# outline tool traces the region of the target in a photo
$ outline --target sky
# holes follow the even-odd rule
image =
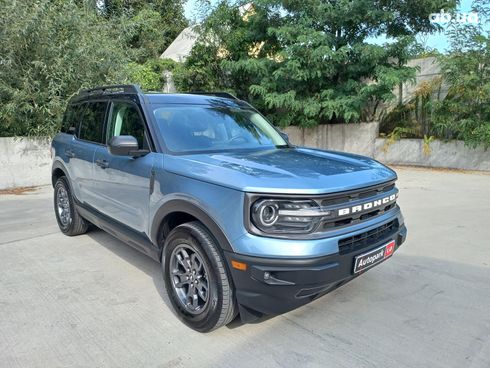
[[[438,32],[423,38],[425,45],[429,48],[436,49],[441,52],[445,52],[449,46],[447,37],[445,36],[444,32]],[[196,13],[195,9],[197,0],[187,0],[185,7],[185,15],[187,19],[192,20],[196,18]],[[472,0],[461,0],[458,12],[463,13],[469,13],[471,9]],[[384,37],[378,37],[378,38],[370,40],[370,42],[383,44],[388,40]],[[479,17],[479,22],[484,22],[487,20]],[[486,28],[490,30],[487,23]],[[444,23],[440,25],[444,27]],[[212,4],[213,0],[211,0]]]

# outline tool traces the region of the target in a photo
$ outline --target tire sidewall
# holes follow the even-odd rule
[[[65,177],[60,177],[56,182],[54,188],[54,207],[56,219],[60,229],[64,234],[70,233],[74,225],[74,206],[70,188]],[[70,223],[66,226],[60,221],[57,204],[57,200],[58,190],[61,186],[66,190],[69,204],[70,208]]]
[[[218,265],[208,248],[213,246],[217,249],[216,244],[209,244],[198,232],[184,224],[174,229],[165,241],[165,247],[162,253],[162,266],[165,285],[170,301],[178,317],[188,326],[198,331],[206,332],[212,329],[217,323],[220,316],[223,303],[223,286],[220,279],[217,274]],[[195,315],[188,313],[180,302],[172,284],[171,277],[169,273],[171,256],[174,249],[181,244],[185,244],[195,250],[202,258],[208,271],[209,295],[208,303],[202,313]]]

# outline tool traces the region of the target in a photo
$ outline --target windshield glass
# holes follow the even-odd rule
[[[155,106],[153,112],[162,135],[168,149],[174,152],[250,149],[269,147],[287,146],[287,142],[282,137],[259,113],[249,109],[225,107],[181,105],[173,106]]]

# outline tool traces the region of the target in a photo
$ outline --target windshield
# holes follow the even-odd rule
[[[283,138],[259,113],[249,109],[225,107],[180,105],[176,106],[167,106],[155,106],[153,112],[162,135],[168,149],[174,152],[250,149],[268,147],[287,146],[287,142]]]

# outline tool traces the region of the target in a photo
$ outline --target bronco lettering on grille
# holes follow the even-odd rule
[[[368,202],[358,205],[350,207],[344,208],[338,210],[338,216],[342,216],[356,213],[379,207],[383,205],[387,205],[395,202],[398,196],[398,193],[376,200]]]

